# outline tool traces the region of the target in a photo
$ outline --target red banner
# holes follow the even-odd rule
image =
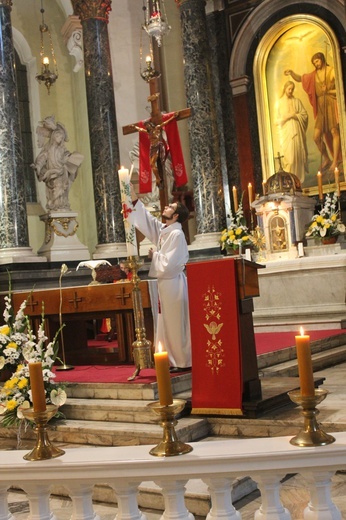
[[[230,257],[218,260],[187,263],[187,269],[192,350],[192,413],[201,414],[240,415],[242,411],[242,390],[241,355],[239,320],[238,297],[235,260]]]

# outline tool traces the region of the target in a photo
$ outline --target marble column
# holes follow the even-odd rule
[[[111,0],[72,0],[75,15],[79,16],[82,26],[88,115],[95,204],[97,227],[98,244],[93,255],[94,258],[112,258],[126,256],[125,234],[121,209],[121,203],[120,190],[117,172],[120,166],[120,160],[112,70],[108,31],[108,19],[111,8]]]
[[[12,0],[0,0],[0,25],[1,29],[0,38],[1,51],[0,56],[0,89],[1,93],[0,100],[0,264],[7,264],[36,261],[43,261],[34,256],[29,245],[25,195],[24,168],[20,126],[19,107],[16,86],[15,59],[12,33],[11,18]]]
[[[223,193],[220,153],[220,148],[213,88],[210,50],[208,40],[207,24],[204,0],[177,0],[180,10],[183,45],[185,87],[187,99],[187,105],[192,108],[192,116],[189,120],[189,129],[191,160],[197,231],[192,248],[219,248],[218,243],[220,232],[225,224],[225,213]]]
[[[239,164],[237,144],[231,88],[229,82],[229,65],[228,42],[227,29],[228,19],[225,10],[218,10],[207,14],[208,39],[212,54],[211,64],[214,89],[220,146],[220,152],[226,213],[228,215],[231,209],[231,200],[230,187],[239,185]]]

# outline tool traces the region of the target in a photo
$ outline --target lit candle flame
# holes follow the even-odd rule
[[[48,57],[44,57],[43,60],[43,64],[45,65],[49,65],[49,58]]]
[[[303,327],[300,327],[300,335],[303,336],[304,336],[304,331]]]

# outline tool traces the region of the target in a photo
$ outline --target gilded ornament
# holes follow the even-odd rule
[[[108,24],[109,17],[109,13],[111,10],[111,0],[72,0],[73,10],[74,8],[74,14],[80,17],[81,21],[89,19],[97,19],[106,21]]]

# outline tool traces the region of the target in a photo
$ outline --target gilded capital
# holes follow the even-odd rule
[[[179,6],[180,6],[188,1],[186,0],[175,0],[175,1],[178,5]]]
[[[0,0],[0,7],[7,7],[12,8],[13,2],[12,4],[12,0]]]
[[[111,4],[112,0],[72,0],[72,3],[75,15],[79,16],[81,21],[89,19],[97,19],[106,21],[108,24],[109,14],[111,10]]]

